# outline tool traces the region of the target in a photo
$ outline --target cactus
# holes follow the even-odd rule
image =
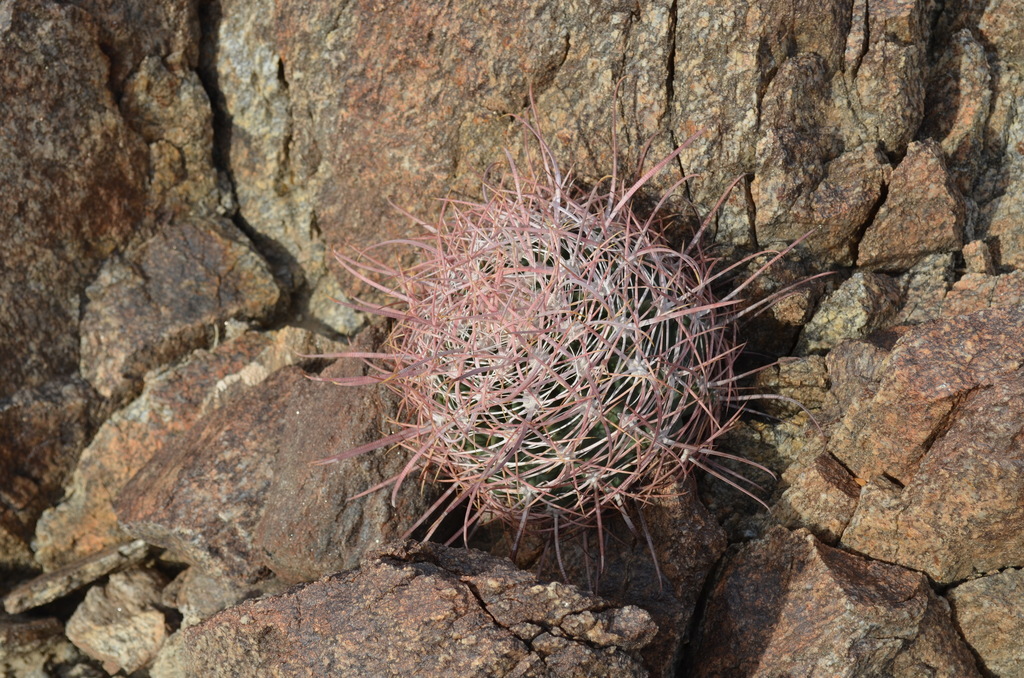
[[[449,485],[435,507],[468,504],[465,528],[481,520],[499,519],[515,530],[516,540],[526,531],[558,532],[598,526],[609,508],[628,516],[629,507],[678,491],[678,482],[698,467],[747,492],[744,477],[715,463],[716,457],[732,457],[716,448],[716,441],[733,425],[744,401],[734,366],[743,346],[736,336],[737,319],[775,300],[744,305],[741,291],[785,252],[774,252],[765,265],[720,296],[715,293],[757,254],[724,268],[701,245],[714,209],[682,251],[670,248],[661,233],[668,220],[656,209],[645,219],[632,209],[635,195],[693,140],[688,141],[630,185],[621,186],[615,174],[599,188],[584,192],[561,169],[536,126],[521,120],[538,150],[532,161],[520,167],[507,152],[507,172],[501,181],[485,186],[480,202],[448,200],[436,225],[423,223],[423,236],[381,244],[414,247],[419,263],[402,269],[387,266],[368,249],[356,257],[336,255],[348,272],[391,299],[386,306],[357,301],[352,307],[393,320],[393,329],[382,352],[337,354],[368,360],[368,376],[334,380],[343,384],[381,383],[397,395],[400,403],[396,434],[322,461],[328,463],[396,443],[412,451],[410,463],[393,481],[395,490],[415,470]]]

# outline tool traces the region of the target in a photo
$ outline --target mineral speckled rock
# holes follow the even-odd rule
[[[1024,567],[1024,376],[1018,371],[971,391],[962,398],[913,474],[906,478],[904,487],[893,486],[883,493],[864,493],[851,524],[842,537],[842,544],[858,552],[927,573],[937,583],[948,584],[982,573],[1009,567]]]
[[[182,357],[192,350],[212,343],[214,327],[231,318],[263,319],[276,307],[280,293],[264,261],[232,225],[216,220],[196,220],[172,224],[138,247],[110,260],[90,287],[82,324],[82,373],[101,394],[110,397],[140,388],[143,375],[151,368]]]
[[[908,481],[933,440],[948,423],[950,413],[974,389],[992,385],[1024,365],[1024,344],[1020,341],[1024,328],[1024,308],[986,310],[954,318],[937,320],[909,331],[901,337],[878,368],[879,382],[867,386],[866,391],[852,403],[831,433],[828,450],[858,476],[867,479],[884,473],[904,483]]]
[[[60,497],[64,485],[94,426],[91,412],[96,400],[95,394],[80,378],[57,380],[36,388],[23,390],[8,399],[0,399],[0,490],[0,531],[5,533],[4,541],[28,545],[37,521],[46,508]]]
[[[859,247],[858,266],[875,270],[905,270],[915,264],[925,255],[939,252],[959,250],[963,246],[965,211],[963,199],[953,182],[946,167],[941,147],[934,141],[910,143],[906,156],[893,172],[887,199],[864,235]]]
[[[125,243],[141,218],[145,201],[146,163],[145,144],[125,125],[109,87],[110,70],[96,23],[80,8],[70,5],[13,0],[4,4],[0,29],[0,107],[0,257],[3,273],[0,277],[0,368],[0,398],[73,374],[78,362],[79,296],[107,256]]]
[[[763,539],[747,545],[730,559],[711,594],[699,641],[692,653],[692,675],[698,678],[746,676],[751,677],[790,675],[853,677],[886,675],[904,677],[927,675],[962,678],[979,676],[971,654],[952,626],[948,606],[932,592],[924,575],[895,566],[874,562],[821,544],[805,530],[792,533],[777,527]]]
[[[50,570],[128,538],[118,526],[113,504],[124,485],[153,457],[158,456],[201,417],[245,390],[258,386],[269,374],[305,355],[332,349],[332,343],[298,328],[286,328],[263,334],[246,330],[232,338],[225,338],[212,350],[198,349],[179,365],[150,371],[145,377],[143,390],[139,397],[109,417],[83,452],[70,482],[70,490],[64,500],[44,513],[37,525],[34,547],[37,561]]]
[[[102,663],[105,670],[111,674],[121,671],[130,674],[151,662],[167,636],[165,614],[155,606],[160,598],[160,590],[167,581],[157,571],[146,569],[134,569],[129,571],[112,574],[106,584],[91,588],[68,622],[66,630],[69,639],[86,654]]]
[[[979,657],[982,665],[991,675],[1001,678],[1018,677],[1024,675],[1024,646],[1020,641],[1024,634],[1024,569],[1009,569],[1002,572],[966,582],[952,589],[947,596],[952,607],[955,621],[968,644]]]
[[[152,457],[161,455],[164,448],[189,428],[213,400],[220,380],[246,366],[269,342],[266,337],[252,333],[222,344],[211,351],[199,350],[180,366],[147,374],[142,394],[107,420],[81,455],[70,482],[71,490],[63,501],[46,511],[37,524],[34,546],[37,561],[47,570],[53,570],[126,539],[127,535],[118,527],[113,503],[121,489]]]
[[[223,675],[448,676],[646,676],[646,671],[630,653],[645,646],[657,630],[647,613],[635,607],[616,608],[564,584],[543,584],[508,561],[477,552],[409,542],[391,544],[366,556],[360,569],[299,586],[282,595],[246,602],[185,631],[192,672],[198,675]]]
[[[860,488],[844,467],[828,454],[821,455],[807,468],[794,467],[783,474],[783,480],[789,483],[779,502],[773,508],[773,513],[779,524],[792,528],[804,527],[825,543],[833,545],[837,542],[853,516],[860,496]]]
[[[28,677],[52,675],[47,670],[59,665],[72,665],[82,656],[64,636],[64,626],[59,619],[52,617],[35,618],[9,617],[0,614],[0,675],[15,677]]]
[[[986,275],[974,273],[968,273],[955,282],[943,300],[941,311],[942,316],[952,317],[990,308],[1014,308],[1024,305],[1024,271],[1016,270],[1002,275]]]
[[[19,613],[54,601],[78,590],[109,574],[141,563],[149,554],[148,545],[139,539],[132,542],[114,545],[54,571],[46,573],[17,586],[4,597],[4,606],[8,613]]]
[[[254,582],[267,576],[257,556],[253,545],[254,531],[264,513],[266,494],[272,482],[275,459],[281,447],[289,394],[305,380],[301,369],[290,367],[276,371],[257,389],[253,389],[200,419],[187,433],[150,460],[122,491],[114,507],[122,528],[131,535],[171,550],[180,557],[214,575],[244,582]]]
[[[354,568],[365,550],[402,536],[418,517],[428,510],[434,498],[413,475],[403,484],[393,502],[391,486],[358,499],[352,498],[402,472],[411,457],[401,449],[384,448],[327,466],[312,465],[316,461],[381,438],[387,419],[394,416],[394,401],[386,392],[374,386],[351,387],[305,380],[295,384],[284,411],[285,422],[274,467],[274,482],[266,494],[262,518],[256,530],[254,545],[269,568],[287,582],[309,581],[329,573]],[[360,360],[340,360],[323,371],[323,378],[359,376],[366,369]],[[363,333],[351,350],[374,351],[384,335],[371,329]]]
[[[901,296],[897,284],[888,276],[867,272],[859,271],[843,283],[821,303],[810,322],[803,328],[797,348],[798,353],[827,351],[844,340],[861,338],[882,327],[895,316],[900,304]]]

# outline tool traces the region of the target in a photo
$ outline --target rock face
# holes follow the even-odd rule
[[[282,595],[249,602],[219,614],[185,632],[191,671],[197,675],[297,675],[313,671],[339,676],[514,676],[646,676],[639,662],[629,654],[647,644],[657,629],[646,612],[634,607],[616,608],[564,584],[542,584],[507,561],[480,553],[430,544],[394,543],[366,555],[360,569],[297,587]]]
[[[809,533],[791,533],[778,527],[761,541],[750,544],[732,558],[711,595],[699,645],[694,654],[694,676],[826,675],[855,677],[884,675],[913,676],[926,669],[933,675],[953,677],[979,676],[969,651],[952,626],[948,605],[931,591],[925,576],[899,567],[871,561],[822,545]]]
[[[162,570],[167,578],[128,588],[137,619],[108,618],[106,636],[79,633],[111,610],[99,603],[65,631],[72,604],[37,609],[41,618],[0,617],[0,674],[103,676],[103,662],[156,677],[185,675],[186,628],[250,596],[362,564],[363,568],[224,614],[200,633],[212,659],[243,643],[269,664],[306,630],[277,608],[302,611],[311,629],[345,623],[336,606],[350,605],[362,629],[393,629],[391,614],[425,615],[421,628],[405,627],[407,646],[441,668],[445,661],[538,674],[599,672],[713,675],[1019,675],[1018,572],[1024,566],[1021,423],[1024,316],[1024,4],[1014,0],[957,3],[928,0],[823,0],[457,3],[308,0],[77,0],[63,3],[0,0],[0,578],[10,610],[42,606],[77,589],[88,601],[117,600],[117,570]],[[748,403],[780,421],[749,417],[722,446],[766,465],[781,481],[751,490],[773,507],[768,514],[723,483],[697,476],[694,492],[644,510],[650,542],[610,525],[604,578],[588,576],[586,551],[566,545],[561,561],[571,580],[596,583],[604,600],[554,620],[530,595],[582,600],[494,564],[496,588],[448,551],[403,546],[362,559],[367,550],[402,534],[429,503],[429,484],[350,499],[401,470],[407,458],[386,450],[331,467],[309,465],[386,431],[391,407],[370,388],[345,389],[308,380],[293,364],[330,376],[356,374],[361,365],[303,359],[364,322],[330,300],[365,293],[366,285],[332,271],[330,249],[356,250],[418,229],[395,206],[430,221],[444,195],[480,197],[480,178],[503,152],[523,153],[520,128],[509,114],[535,120],[564,164],[588,187],[611,175],[634,179],[692,135],[692,144],[638,197],[645,206],[679,180],[665,206],[690,223],[704,218],[733,183],[707,233],[727,262],[808,235],[792,255],[748,290],[761,297],[814,273],[837,270],[741,328],[752,354],[800,356],[759,376],[758,388],[801,401],[814,418],[781,399]],[[482,640],[445,656],[427,635],[457,627]],[[144,651],[106,645],[121,629],[152,641]],[[660,629],[653,639],[629,604],[646,608]],[[321,668],[289,654],[295,673],[319,674]],[[338,645],[322,654],[342,667],[349,648]],[[417,591],[413,600],[380,583],[400,581]],[[155,561],[151,549],[132,534],[169,549]],[[91,659],[62,639],[74,633]]]

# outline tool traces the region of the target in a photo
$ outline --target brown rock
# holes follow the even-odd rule
[[[860,339],[883,327],[894,318],[901,302],[900,292],[895,282],[888,276],[859,270],[846,280],[820,304],[811,321],[804,326],[796,349],[798,353],[826,352],[843,341],[850,339]]]
[[[990,308],[1015,308],[1024,304],[1024,271],[1013,271],[1006,274],[996,276],[968,273],[955,283],[944,299],[941,309],[942,316],[952,317]]]
[[[385,448],[334,464],[322,466],[311,463],[381,438],[388,418],[394,416],[394,401],[385,392],[373,386],[355,387],[305,380],[295,384],[286,407],[280,449],[275,458],[273,486],[268,490],[262,517],[255,531],[254,546],[261,554],[266,565],[287,582],[309,581],[324,575],[356,567],[365,550],[402,536],[417,518],[429,509],[433,495],[423,492],[415,472],[403,483],[393,501],[391,486],[358,499],[353,498],[385,480],[401,473],[411,456],[400,449]],[[321,378],[360,376],[366,369],[360,360],[343,359],[325,369]],[[352,346],[351,350],[371,351],[380,346],[381,332],[368,329]]]
[[[4,597],[4,607],[8,613],[15,614],[49,603],[76,591],[111,573],[139,564],[149,555],[148,545],[140,539],[132,542],[112,546],[60,569],[42,575],[22,584],[15,588]]]
[[[792,533],[777,527],[762,540],[749,544],[732,558],[713,591],[701,630],[701,639],[693,654],[693,676],[771,676],[786,675],[871,676],[915,676],[927,668],[934,676],[962,677],[978,675],[969,652],[951,626],[947,605],[933,594],[924,576],[892,565],[873,562],[820,544],[814,537],[802,530]]]
[[[123,489],[115,504],[115,510],[123,529],[131,535],[172,550],[178,556],[214,575],[245,582],[254,582],[266,576],[253,549],[254,531],[264,512],[266,493],[272,481],[275,458],[280,448],[289,393],[305,380],[301,369],[290,367],[277,371],[261,385],[201,418],[187,433],[152,459]]]
[[[973,274],[980,274],[990,276],[995,274],[995,270],[991,251],[986,242],[982,240],[975,240],[968,243],[963,247],[962,252],[967,272]]]
[[[338,676],[388,675],[447,676],[646,676],[639,663],[626,652],[644,647],[656,630],[648,615],[637,607],[611,608],[599,599],[581,595],[575,588],[560,584],[541,584],[531,575],[516,569],[509,561],[480,553],[411,542],[390,545],[366,557],[360,570],[327,577],[278,596],[248,602],[225,611],[184,633],[193,672],[200,675],[311,675],[327,673]]]
[[[23,389],[37,388],[53,380],[62,381],[76,371],[78,352],[79,295],[107,256],[126,241],[141,218],[145,199],[146,163],[145,147],[124,123],[108,86],[110,74],[97,27],[85,11],[73,6],[16,0],[5,5],[0,33],[0,109],[0,260],[4,271],[0,279],[0,374],[0,399]]]
[[[896,318],[895,322],[917,324],[936,319],[942,315],[943,301],[957,274],[954,253],[946,252],[926,256],[904,273],[897,277],[905,300],[902,308]]]
[[[952,412],[917,469],[902,488],[892,485],[880,494],[865,493],[847,531],[843,535],[842,544],[861,553],[927,573],[937,583],[949,584],[983,572],[1024,565],[1024,375],[1017,372],[982,388],[975,387]]]
[[[674,677],[689,635],[691,621],[706,579],[727,546],[726,534],[699,499],[694,481],[690,479],[677,488],[679,496],[663,498],[643,508],[643,522],[634,519],[635,531],[648,530],[650,546],[645,536],[631,532],[621,519],[608,515],[602,526],[605,536],[603,553],[591,533],[585,541],[578,535],[561,543],[559,553],[555,554],[549,543],[540,544],[546,551],[540,564],[541,577],[559,580],[563,578],[608,600],[617,605],[634,605],[647,611],[658,626],[658,634],[640,653],[651,676]]]
[[[0,400],[0,500],[0,530],[6,535],[3,539],[17,549],[16,544],[27,545],[43,510],[58,499],[80,453],[93,429],[92,410],[95,404],[95,395],[81,379],[72,379],[67,381],[55,381],[34,389],[22,390],[9,399]]]
[[[940,57],[931,66],[925,104],[925,118],[922,124],[922,135],[940,142],[950,171],[959,190],[964,193],[970,190],[983,154],[984,133],[985,123],[990,111],[992,98],[990,69],[984,46],[975,39],[970,29],[964,28],[952,35]]]
[[[864,235],[859,247],[857,266],[878,270],[898,270],[910,268],[925,255],[938,252],[959,250],[963,246],[965,215],[963,199],[954,185],[946,168],[941,147],[934,141],[910,143],[905,158],[893,172],[888,197]]]
[[[200,70],[206,80],[217,82],[216,88],[211,88],[212,102],[219,115],[218,152],[230,174],[240,217],[269,261],[275,276],[288,291],[318,280],[325,272],[325,248],[320,238],[312,201],[310,176],[297,166],[291,148],[295,128],[289,87],[275,42],[274,0],[214,0],[205,8],[210,38],[204,42]]]
[[[143,667],[152,661],[167,636],[165,615],[154,606],[160,599],[160,589],[167,583],[163,576],[153,570],[135,569],[129,571],[112,574],[105,585],[90,589],[85,598],[68,621],[66,631],[68,638],[83,652],[102,663],[105,670],[112,675],[122,670],[126,673],[131,673]]]
[[[0,674],[13,677],[50,675],[46,670],[56,665],[70,663],[81,656],[65,637],[63,625],[59,619],[52,617],[29,619],[17,617],[8,617],[0,614]]]
[[[1024,675],[1024,648],[1020,642],[1024,629],[1024,570],[1012,569],[963,583],[951,590],[948,595],[956,623],[968,644],[978,656],[984,669],[992,676],[1007,677]]]
[[[860,488],[848,471],[831,456],[823,453],[808,468],[792,467],[782,476],[789,486],[773,509],[774,518],[782,525],[793,529],[804,527],[824,543],[834,545],[839,539],[854,514],[860,494]]]
[[[117,524],[113,503],[123,486],[147,463],[180,437],[204,414],[223,404],[242,391],[257,385],[272,372],[306,354],[329,350],[328,344],[297,328],[286,328],[272,333],[262,334],[247,332],[219,344],[210,351],[199,349],[180,365],[147,373],[141,395],[106,421],[81,456],[64,500],[44,513],[38,522],[34,544],[37,559],[48,571],[128,538]]]
[[[263,319],[276,307],[280,293],[264,262],[232,225],[214,220],[196,220],[168,226],[147,242],[109,261],[87,292],[89,299],[82,322],[82,373],[104,397],[118,396],[140,388],[143,375],[153,367],[176,360],[192,350],[213,343],[217,326],[230,318]]]
[[[870,386],[864,395],[850,406],[831,433],[828,450],[858,477],[869,479],[884,473],[903,483],[907,483],[932,442],[948,424],[950,412],[974,389],[995,383],[1024,364],[1024,348],[1019,339],[1024,329],[1024,309],[991,310],[932,322],[909,331],[898,340],[889,355],[878,368],[879,383]]]
[[[69,492],[63,501],[46,511],[38,522],[34,544],[37,560],[48,572],[129,538],[118,526],[112,504],[121,488],[154,456],[158,456],[166,445],[190,426],[202,412],[221,378],[243,368],[268,341],[255,333],[218,346],[213,352],[199,351],[180,367],[148,373],[141,396],[114,414],[105,422],[81,456],[71,479]]]

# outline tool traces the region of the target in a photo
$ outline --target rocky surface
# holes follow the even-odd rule
[[[957,634],[951,622],[948,604],[934,593],[923,575],[895,566],[875,562],[822,545],[809,533],[775,528],[762,540],[749,544],[731,559],[711,594],[699,644],[693,655],[693,676],[829,675],[834,676],[914,676],[930,670],[932,675],[955,677],[980,676],[967,646]]]
[[[121,667],[142,678],[189,675],[186,638],[202,636],[212,658],[248,642],[265,662],[292,650],[279,639],[345,620],[335,612],[317,618],[330,595],[338,606],[375,581],[410,581],[420,598],[378,597],[435,630],[460,620],[489,640],[430,661],[525,662],[523,671],[570,673],[600,655],[623,675],[1020,675],[1019,572],[1024,565],[1021,460],[1024,268],[1024,6],[1013,0],[948,4],[923,0],[803,0],[612,3],[341,3],[318,0],[191,0],[36,2],[0,1],[0,553],[0,594],[21,615],[0,617],[0,674],[98,676]],[[541,128],[564,163],[589,185],[617,169],[624,178],[699,133],[642,200],[694,172],[667,205],[687,218],[705,216],[734,181],[709,232],[727,261],[809,235],[794,254],[750,289],[763,296],[810,274],[835,271],[742,328],[752,354],[799,356],[759,375],[756,388],[799,401],[763,400],[723,444],[777,473],[758,494],[772,511],[711,478],[697,477],[693,491],[643,512],[652,543],[610,524],[602,579],[586,573],[595,551],[566,543],[560,568],[538,543],[518,555],[550,577],[595,585],[607,602],[554,623],[521,591],[574,592],[501,565],[498,589],[464,569],[479,556],[411,546],[365,555],[415,521],[433,490],[410,481],[392,503],[387,491],[349,500],[401,470],[405,459],[387,451],[328,467],[308,464],[385,431],[392,406],[371,388],[346,389],[305,379],[298,367],[326,376],[355,375],[362,366],[305,359],[359,328],[363,319],[331,301],[366,291],[331,267],[331,248],[357,249],[417,229],[394,205],[430,220],[444,195],[479,196],[479,178],[506,148],[521,153],[520,131],[508,115],[529,116],[531,96]],[[323,643],[323,657],[387,657],[387,646],[366,635],[357,649]],[[401,623],[355,601],[364,630]],[[260,603],[243,600],[314,579],[308,586]],[[313,675],[319,669],[292,653],[290,671]],[[145,538],[133,556],[120,553],[135,535]],[[507,550],[507,541],[478,537],[478,545]],[[308,614],[303,627],[274,606]]]
[[[396,542],[368,552],[359,570],[329,577],[295,588],[282,595],[246,603],[219,614],[185,632],[189,666],[195,674],[225,673],[278,676],[304,674],[314,666],[321,672],[339,676],[451,676],[641,676],[647,674],[629,653],[646,645],[657,630],[647,613],[635,607],[615,607],[563,584],[543,584],[508,561],[477,552],[434,545]],[[387,645],[378,645],[373,638],[388,638]]]

